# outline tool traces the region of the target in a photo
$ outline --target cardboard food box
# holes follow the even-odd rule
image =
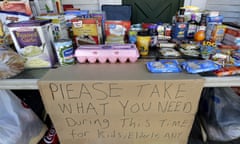
[[[16,49],[19,54],[25,58],[25,68],[41,68],[52,67],[54,64],[55,60],[53,50],[51,43],[52,42],[52,38],[50,35],[52,30],[51,29],[51,21],[49,20],[32,20],[28,21],[24,21],[15,23],[10,23],[7,25],[11,36],[13,40]]]
[[[187,144],[189,135],[191,130],[198,107],[200,95],[203,87],[204,81],[199,75],[192,75],[184,73],[176,74],[170,74],[158,75],[148,72],[144,63],[132,63],[130,64],[115,64],[111,65],[107,64],[82,64],[54,69],[48,72],[38,83],[43,102],[47,112],[50,116],[55,127],[58,135],[62,144]]]
[[[129,21],[107,20],[104,23],[105,39],[106,39],[105,42],[107,44],[121,44],[126,43],[127,40],[126,37],[131,26],[131,22]]]
[[[24,13],[30,16],[32,15],[32,11],[30,5],[29,0],[13,0],[15,1],[2,0],[4,1],[0,1],[0,8],[2,11],[15,12],[19,12]]]
[[[52,26],[51,24],[52,28],[52,33],[54,41],[61,39],[67,39],[69,38],[67,25],[64,15],[48,14],[45,15],[37,16],[36,19],[45,20],[51,20]]]
[[[98,29],[101,29],[101,20],[97,18],[76,18],[71,20],[72,22],[72,29],[75,41],[77,46],[87,44],[99,44],[101,43],[102,33],[99,32],[102,31]]]

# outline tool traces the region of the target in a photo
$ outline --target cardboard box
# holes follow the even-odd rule
[[[131,64],[90,64],[73,65],[66,67],[62,67],[49,71],[38,83],[44,104],[47,112],[50,116],[56,129],[58,135],[62,144],[155,144],[187,144],[189,135],[197,111],[201,91],[203,87],[204,81],[200,76],[182,73],[178,74],[153,74],[148,72],[144,63],[135,63]]]
[[[71,20],[72,24],[72,29],[74,37],[75,43],[76,41],[77,46],[87,44],[100,44],[102,36],[100,35],[103,33],[99,33],[101,28],[101,20],[97,18],[76,18]]]
[[[45,20],[51,20],[52,26],[51,24],[52,28],[52,33],[54,41],[56,41],[60,39],[67,39],[69,38],[67,25],[66,22],[64,15],[47,14],[46,15],[36,16],[36,19]]]
[[[105,37],[106,40],[105,41],[106,44],[117,44],[115,43],[119,44],[126,43],[126,37],[131,26],[131,21],[110,20],[106,20],[104,23],[104,27]]]
[[[53,51],[51,41],[52,43],[51,29],[51,25],[50,20],[28,20],[30,21],[25,21],[14,23],[10,23],[7,25],[12,39],[13,39],[14,45],[18,53],[26,59],[25,64],[25,68],[48,68],[53,66],[55,62],[54,52]]]

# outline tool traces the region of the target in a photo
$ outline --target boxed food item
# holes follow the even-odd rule
[[[64,15],[52,14],[47,14],[45,15],[37,16],[36,19],[48,20],[52,20],[52,30],[53,38],[54,40],[65,39],[69,38],[68,34],[68,30],[66,22]]]
[[[11,37],[8,30],[7,25],[9,23],[24,21],[31,19],[29,18],[31,17],[23,13],[18,12],[14,12],[2,11],[0,9],[0,44],[3,45],[11,45],[13,43],[11,39]]]
[[[71,20],[72,24],[72,28],[74,39],[76,43],[77,46],[87,44],[99,44],[101,43],[102,33],[99,33],[100,25],[101,25],[101,21],[97,18],[76,18]]]
[[[0,1],[0,8],[2,11],[15,12],[19,12],[24,13],[30,16],[31,14],[32,16],[32,11],[30,5],[29,0],[12,0],[10,1],[6,0],[2,0],[4,1]]]
[[[225,25],[219,24],[221,25],[215,25],[215,26],[211,34],[211,40],[218,44],[219,43],[222,41],[225,33],[226,27],[226,25]]]
[[[52,67],[54,63],[54,55],[51,43],[52,40],[50,36],[51,28],[51,21],[49,20],[29,20],[31,21],[26,21],[15,23],[10,23],[7,25],[9,29],[10,34],[13,40],[17,52],[25,58],[25,68],[35,68]]]
[[[114,20],[106,20],[105,23],[104,28],[106,40],[105,43],[111,44],[118,43],[116,44],[121,44],[125,43],[126,37],[125,37],[128,33],[129,29],[130,31],[131,26],[131,22],[129,21],[122,21],[118,20],[120,21]]]
[[[77,48],[75,52],[75,56],[77,59],[79,63],[86,63],[84,62],[95,63],[98,61],[98,62],[103,63],[107,62],[107,60],[111,63],[116,63],[117,61],[117,60],[122,63],[126,63],[128,59],[130,62],[134,62],[138,60],[139,54],[138,49],[137,49],[135,44],[109,44],[107,45],[83,45]]]
[[[172,27],[172,31],[171,36],[173,39],[179,39],[180,40],[185,39],[186,35],[187,23],[174,23]]]
[[[34,0],[35,7],[38,15],[49,13],[63,13],[63,9],[61,0]]]

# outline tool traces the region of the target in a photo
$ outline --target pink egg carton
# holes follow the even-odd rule
[[[120,63],[124,63],[128,61],[132,63],[137,61],[139,54],[138,49],[137,49],[135,44],[109,44],[105,45],[101,44],[103,45],[82,45],[78,47],[75,51],[75,56],[77,59],[79,63],[85,63],[87,62],[92,63],[96,63],[97,61],[100,63],[106,63],[107,61],[111,63],[116,63],[118,60]]]

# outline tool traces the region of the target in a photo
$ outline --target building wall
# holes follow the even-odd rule
[[[197,6],[202,10],[210,10],[219,11],[221,15],[225,16],[224,17],[224,21],[236,22],[240,23],[240,0],[185,0],[184,5],[192,5]],[[104,4],[121,4],[122,2],[122,0],[88,0],[90,1],[82,0],[62,0],[63,2],[63,4],[74,4],[74,7],[79,8],[83,10],[101,10],[101,5]]]
[[[224,21],[229,22],[235,22],[240,23],[240,0],[208,0],[206,4],[206,10],[213,10],[221,12],[219,13],[224,16]]]
[[[73,4],[75,8],[80,8],[82,10],[101,10],[101,5],[104,4],[121,4],[121,0],[88,0],[90,1],[82,0],[62,0],[62,3],[65,4]]]

